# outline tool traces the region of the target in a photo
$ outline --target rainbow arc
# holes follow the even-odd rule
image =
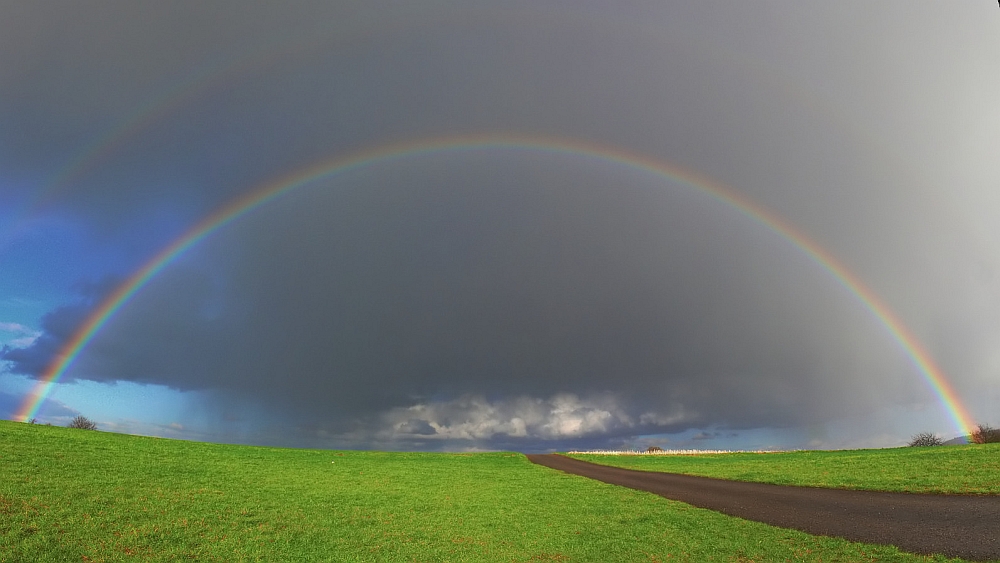
[[[877,319],[902,349],[940,401],[957,431],[967,435],[975,424],[945,374],[915,336],[882,300],[835,257],[773,212],[698,173],[648,157],[597,144],[559,138],[511,135],[461,135],[386,145],[325,161],[287,175],[261,186],[220,208],[202,220],[144,264],[103,301],[62,347],[41,375],[35,388],[28,394],[14,417],[23,421],[34,418],[47,396],[102,327],[152,279],[181,255],[207,237],[244,216],[294,190],[315,182],[380,164],[441,153],[491,149],[528,151],[558,155],[572,155],[620,165],[644,171],[702,193],[723,205],[732,208],[785,239],[829,273]]]

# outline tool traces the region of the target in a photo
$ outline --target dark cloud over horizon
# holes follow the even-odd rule
[[[901,17],[892,6],[803,7],[765,2],[721,12],[701,4],[604,6],[588,3],[434,6],[304,3],[290,6],[99,3],[9,9],[14,33],[0,41],[7,60],[0,68],[0,165],[22,229],[0,237],[11,248],[62,221],[73,225],[91,256],[83,279],[121,281],[204,216],[274,178],[361,148],[461,133],[541,135],[592,142],[683,166],[716,180],[795,225],[839,259],[895,309],[984,417],[1000,398],[969,392],[995,382],[998,297],[993,288],[1000,257],[991,187],[998,171],[970,151],[944,154],[956,123],[971,124],[980,91],[1000,88],[976,73],[996,59],[985,51],[959,69],[940,66],[990,40],[976,27],[956,47],[932,4]],[[313,437],[334,436],[360,444],[473,444],[477,447],[565,443],[622,444],[636,435],[697,429],[704,442],[720,436],[719,429],[792,428],[870,416],[884,407],[934,405],[935,398],[884,325],[804,251],[747,216],[688,186],[602,159],[514,149],[445,151],[371,166],[300,188],[215,232],[164,269],[106,324],[66,373],[65,380],[130,381],[205,393],[204,409],[261,417]],[[2,350],[10,372],[37,377],[114,283],[77,287],[80,298],[52,305],[32,345]],[[965,99],[924,76],[932,71],[972,83]],[[932,112],[953,112],[950,123]]]

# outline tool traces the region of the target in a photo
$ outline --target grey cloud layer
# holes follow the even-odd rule
[[[586,434],[673,430],[710,423],[734,426],[783,425],[865,411],[895,386],[881,372],[905,374],[890,341],[838,285],[792,244],[696,190],[627,169],[607,169],[605,163],[503,151],[453,154],[387,166],[303,188],[219,232],[160,275],[110,321],[70,373],[70,377],[164,383],[182,389],[213,389],[311,420],[324,420],[332,431],[385,431],[379,424],[421,404],[422,414],[397,421],[417,435],[436,425],[434,434],[459,438],[484,415],[479,406],[537,400],[532,416],[544,418],[553,398],[572,392],[587,402],[604,395],[616,406]],[[81,309],[72,307],[50,316],[47,338],[73,325]],[[49,339],[30,349],[8,352],[8,359],[22,362],[51,355]],[[532,438],[555,438],[542,419],[527,423]],[[514,414],[492,421],[508,430],[494,432],[516,437]],[[468,396],[491,397],[474,408],[456,408]]]
[[[108,3],[5,7],[12,32],[1,38],[0,162],[10,186],[30,199],[45,191],[44,210],[88,224],[95,246],[114,239],[148,240],[149,256],[168,243],[144,218],[165,214],[186,225],[266,181],[335,155],[392,141],[467,132],[534,133],[598,142],[699,170],[777,213],[821,243],[885,298],[954,377],[962,394],[994,380],[1000,305],[994,287],[1000,267],[991,184],[1000,169],[947,149],[956,138],[949,115],[980,139],[991,120],[977,95],[951,91],[930,75],[1000,93],[1000,83],[980,78],[993,60],[985,32],[968,13],[950,18],[931,3],[897,12],[902,5],[804,7],[763,3],[718,10],[702,5],[623,4],[612,13],[599,4],[515,4],[501,12],[486,5],[405,7],[372,4],[301,3],[283,10],[262,5]],[[440,154],[369,169],[299,190],[215,234],[164,271],[104,328],[66,377],[159,383],[185,390],[208,389],[229,400],[266,408],[325,432],[359,432],[373,439],[436,439],[441,436],[498,444],[511,438],[559,439],[558,398],[574,397],[589,438],[717,425],[739,428],[809,424],[870,413],[884,404],[923,404],[933,399],[879,322],[801,250],[745,217],[694,191],[630,170],[582,158],[496,151]],[[95,302],[89,298],[50,313],[32,347],[3,351],[16,372],[38,374]],[[55,174],[98,137],[117,126],[127,132],[66,183],[46,192]],[[959,43],[948,21],[968,26]],[[982,413],[1000,399],[988,397],[976,405]]]

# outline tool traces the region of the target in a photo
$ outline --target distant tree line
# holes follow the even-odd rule
[[[97,424],[93,421],[82,415],[77,415],[66,427],[71,428],[90,430],[97,430]],[[38,424],[37,418],[32,418],[27,422],[30,424]],[[47,426],[52,426],[52,423],[46,423]]]
[[[968,435],[968,442],[976,444],[1000,443],[1000,428],[994,428],[987,424],[980,424]],[[917,447],[938,446],[943,445],[943,441],[933,433],[926,432],[922,432],[913,436],[908,445],[912,447]]]

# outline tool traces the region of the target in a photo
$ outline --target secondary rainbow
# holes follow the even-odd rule
[[[941,402],[958,433],[968,434],[974,426],[972,419],[941,369],[912,333],[878,296],[828,252],[772,212],[700,174],[655,159],[592,143],[552,137],[508,135],[464,135],[411,141],[386,145],[325,161],[270,182],[215,211],[157,254],[108,296],[63,346],[41,375],[37,384],[24,400],[14,417],[23,421],[33,419],[51,390],[105,323],[154,277],[176,258],[208,236],[243,216],[297,188],[368,166],[438,153],[494,149],[518,150],[588,157],[642,170],[697,190],[734,209],[787,240],[828,272],[878,319],[902,348]]]

